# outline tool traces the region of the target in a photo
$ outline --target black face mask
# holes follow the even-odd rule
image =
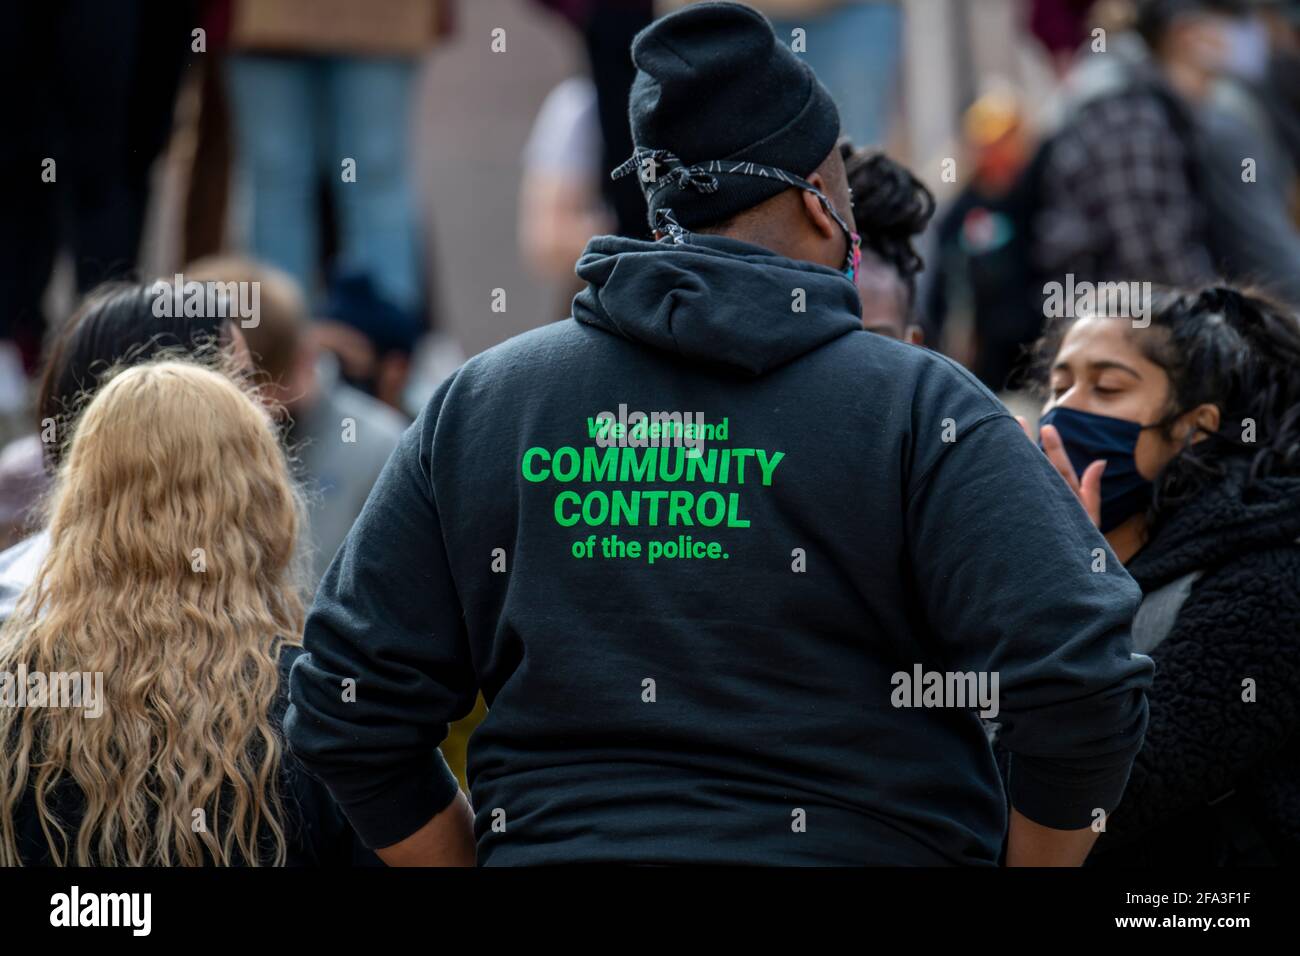
[[[1079,475],[1094,461],[1104,458],[1106,465],[1101,480],[1101,522],[1099,528],[1103,534],[1111,531],[1133,515],[1145,510],[1151,502],[1155,484],[1138,472],[1134,455],[1137,442],[1143,430],[1162,426],[1164,421],[1146,425],[1124,419],[1090,413],[1062,407],[1050,409],[1040,420],[1040,433],[1042,425],[1052,425],[1058,430],[1063,446],[1072,466]]]

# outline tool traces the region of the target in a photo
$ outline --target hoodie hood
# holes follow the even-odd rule
[[[1236,463],[1218,483],[1183,503],[1169,514],[1148,544],[1133,559],[1126,568],[1146,591],[1191,572],[1223,564],[1249,553],[1286,546],[1300,540],[1300,477],[1281,476],[1248,481],[1244,463]]]
[[[589,284],[573,300],[574,319],[632,341],[691,360],[727,366],[753,376],[763,375],[861,326],[860,304],[855,286],[845,275],[827,267],[785,258],[759,246],[722,237],[693,234],[681,245],[602,236],[591,239],[577,265],[577,275]]]

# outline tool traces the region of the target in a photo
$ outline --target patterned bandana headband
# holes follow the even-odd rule
[[[634,155],[611,172],[611,179],[618,179],[637,172],[648,205],[658,192],[670,185],[680,188],[692,188],[705,194],[717,192],[721,185],[716,174],[749,176],[777,180],[814,194],[850,240],[845,265],[841,270],[850,280],[854,279],[861,260],[860,237],[843,219],[824,193],[803,178],[780,168],[747,161],[713,160],[688,166],[670,151],[635,147]],[[688,233],[676,220],[670,208],[662,207],[655,210],[652,227],[674,243],[685,243]]]

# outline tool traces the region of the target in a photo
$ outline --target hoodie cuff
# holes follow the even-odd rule
[[[1058,762],[1016,755],[1012,757],[1009,775],[1009,794],[1012,807],[1032,821],[1042,826],[1062,830],[1075,830],[1091,827],[1098,818],[1098,809],[1109,815],[1120,802],[1131,768],[1131,758],[1118,768],[1103,772],[1071,773]]]
[[[373,850],[392,846],[412,835],[450,805],[459,791],[459,783],[436,748],[429,758],[402,767],[374,797],[363,801],[341,802],[342,809],[365,846]]]

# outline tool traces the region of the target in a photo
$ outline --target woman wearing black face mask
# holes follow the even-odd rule
[[[1126,865],[1282,863],[1300,859],[1300,541],[1300,321],[1273,303],[1226,287],[1195,293],[1160,293],[1153,298],[1149,327],[1139,328],[1128,318],[1085,317],[1056,324],[1040,344],[1042,379],[1048,392],[1041,432],[1042,446],[1146,594],[1133,628],[1135,648],[1156,660],[1147,736],[1120,806],[1112,813],[1090,861]]]

